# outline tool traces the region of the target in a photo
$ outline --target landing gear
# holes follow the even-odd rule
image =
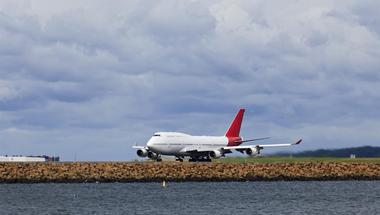
[[[183,162],[183,157],[176,157],[176,161]]]
[[[201,156],[199,157],[191,157],[189,160],[189,162],[211,162],[211,158],[208,156]]]
[[[162,162],[162,160],[161,155],[157,154],[157,156],[155,160],[158,162]]]
[[[158,162],[161,162],[162,161],[161,156],[160,154],[157,154],[151,151],[149,151],[147,155],[148,158],[152,160],[154,160]]]
[[[210,157],[207,157],[203,160],[200,161],[207,162],[211,162],[212,161]]]

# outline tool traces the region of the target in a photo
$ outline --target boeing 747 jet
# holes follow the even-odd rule
[[[218,158],[223,157],[234,150],[251,156],[258,155],[262,149],[272,147],[280,147],[296,145],[302,142],[302,138],[293,143],[273,144],[240,145],[243,143],[266,139],[270,137],[243,140],[243,139],[240,135],[240,131],[245,109],[240,109],[231,124],[229,128],[224,136],[193,136],[188,134],[177,132],[157,132],[151,137],[146,146],[133,146],[133,148],[137,149],[137,155],[140,157],[147,157],[152,160],[161,161],[161,155],[175,156],[177,161],[182,161],[186,157],[190,157],[189,162],[204,161],[211,161],[211,158]]]

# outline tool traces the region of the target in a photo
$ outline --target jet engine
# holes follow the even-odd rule
[[[147,153],[148,158],[153,159],[154,160],[158,158],[158,155],[155,153],[150,151],[148,152]]]
[[[137,151],[137,155],[140,157],[144,157],[148,156],[148,151],[145,149],[138,149]]]
[[[223,156],[223,153],[222,152],[218,150],[214,150],[214,151],[209,152],[209,156],[213,158],[219,158]]]
[[[262,148],[258,146],[254,147],[256,148],[250,148],[246,149],[246,154],[250,156],[256,155],[261,153],[260,152],[260,151]]]

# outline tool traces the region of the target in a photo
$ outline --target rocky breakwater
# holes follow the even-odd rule
[[[141,182],[160,181],[164,180],[171,181],[263,181],[286,180],[380,180],[380,164],[374,163],[346,163],[324,162],[280,163],[269,164],[249,163],[187,163],[165,162],[160,163],[148,162],[74,162],[72,163],[0,163],[0,182],[5,183],[32,183],[55,182],[69,183],[80,182]]]

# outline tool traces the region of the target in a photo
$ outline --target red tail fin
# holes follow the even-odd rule
[[[241,125],[243,118],[245,110],[246,109],[240,109],[239,111],[232,122],[230,126],[225,135],[227,137],[239,137],[241,126]]]

